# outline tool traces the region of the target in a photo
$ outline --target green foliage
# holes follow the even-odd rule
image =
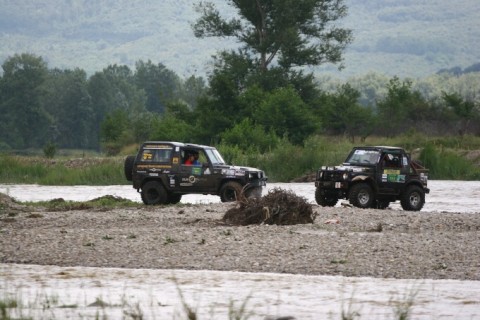
[[[49,71],[44,85],[45,89],[45,93],[42,97],[42,103],[45,109],[52,118],[52,123],[48,131],[46,138],[63,148],[90,148],[98,146],[98,130],[99,124],[95,119],[95,113],[92,104],[91,96],[89,94],[87,84],[87,76],[85,71],[77,69],[73,70],[62,70],[54,69]]]
[[[55,144],[51,142],[49,142],[44,146],[43,150],[45,157],[50,159],[54,158],[55,154],[56,154],[57,148]]]
[[[419,122],[425,118],[429,113],[428,104],[418,91],[412,89],[412,81],[408,79],[401,81],[398,77],[394,77],[390,81],[387,87],[388,91],[386,97],[377,103],[378,110],[379,124],[383,130],[382,133],[390,137],[396,135],[410,127],[412,122]]]
[[[310,120],[313,118],[309,109],[305,103],[301,99],[292,87],[278,89],[270,93],[266,94],[265,98],[259,107],[255,111],[253,116],[260,125],[264,126],[266,130],[275,132],[278,137],[287,137],[293,143],[300,144],[311,134],[316,130],[315,124]]]
[[[0,179],[1,183],[13,183],[17,184],[22,183],[48,185],[107,185],[128,184],[123,173],[123,159],[110,158],[104,159],[82,159],[83,165],[72,166],[65,160],[58,160],[54,161],[33,157],[31,158],[5,155],[0,155],[0,166],[2,169],[0,172]]]
[[[43,86],[47,73],[47,68],[46,64],[42,58],[31,54],[24,54],[19,55],[17,54],[5,61],[2,66],[3,70],[3,76],[0,82],[0,122],[0,136],[3,140],[8,141],[10,146],[18,148],[32,147],[41,145],[51,123],[51,118],[45,110],[41,102],[42,97],[44,93]]]
[[[182,84],[180,78],[172,71],[166,68],[166,66],[161,63],[155,64],[150,61],[145,62],[141,60],[135,63],[136,68],[135,79],[138,88],[142,88],[145,90],[147,98],[146,105],[146,109],[152,112],[163,113],[165,110],[166,104],[180,94]]]
[[[287,69],[298,66],[317,65],[326,62],[336,63],[341,61],[342,52],[346,45],[352,41],[351,30],[340,28],[335,22],[346,15],[346,7],[342,1],[308,1],[300,0],[296,2],[295,10],[292,10],[292,3],[287,0],[268,2],[259,5],[252,5],[251,1],[235,1],[228,3],[237,10],[238,16],[229,20],[222,18],[221,14],[212,3],[201,3],[196,7],[201,16],[193,26],[195,37],[235,37],[242,45],[244,54],[257,63],[260,70],[267,70],[272,62],[276,60],[281,67]]]
[[[180,141],[189,142],[194,141],[196,133],[193,127],[181,119],[177,119],[176,117],[168,114],[158,119],[153,123],[153,127],[150,136],[150,140],[169,141]]]
[[[336,93],[326,94],[322,97],[321,110],[324,129],[333,134],[346,134],[354,142],[357,135],[363,140],[373,132],[376,120],[371,107],[364,107],[359,105],[360,92],[347,83],[338,87]]]
[[[282,181],[289,181],[302,175],[305,173],[305,166],[309,166],[303,162],[309,160],[304,158],[306,150],[300,146],[291,144],[288,140],[284,139],[272,152],[260,155],[258,161],[260,167],[266,172],[269,177],[269,180],[273,182]]]
[[[22,54],[7,58],[2,66],[3,70],[0,79],[0,137],[2,149],[41,148],[50,141],[61,148],[99,149],[101,141],[103,149],[109,154],[116,154],[124,144],[146,140],[152,133],[152,123],[156,116],[165,111],[165,106],[173,101],[178,105],[187,105],[188,111],[176,114],[190,123],[194,123],[191,108],[196,105],[196,98],[205,93],[205,85],[202,78],[192,76],[185,83],[173,72],[161,64],[156,65],[139,61],[135,72],[125,65],[111,65],[87,78],[86,72],[80,69],[70,70],[48,69],[43,58],[30,54]]]
[[[446,149],[436,147],[432,144],[427,144],[421,153],[419,158],[422,162],[429,170],[429,178],[434,179],[441,179],[454,180],[458,179],[475,180],[480,178],[480,169],[474,166],[471,162],[464,158],[456,152]]]
[[[230,129],[227,129],[221,136],[223,143],[234,146],[246,151],[257,151],[262,153],[274,148],[275,148],[279,141],[279,139],[273,131],[265,132],[264,126],[253,124],[253,121],[246,117],[244,120]]]
[[[312,115],[308,104],[314,101],[318,94],[313,77],[295,69],[299,66],[318,65],[326,62],[337,63],[342,60],[342,51],[351,40],[351,31],[336,26],[335,22],[346,15],[346,8],[342,1],[301,1],[295,5],[296,10],[291,10],[291,1],[283,0],[254,5],[249,1],[239,1],[229,2],[230,6],[238,10],[238,16],[227,21],[211,2],[203,2],[196,6],[201,16],[193,26],[196,37],[235,37],[241,45],[241,49],[234,51],[222,51],[214,61],[214,70],[210,78],[210,98],[199,101],[197,111],[197,124],[199,141],[206,143],[218,142],[222,136],[238,144],[238,139],[234,137],[239,128],[231,128],[247,118],[254,120],[253,124],[263,126],[267,132],[274,132],[276,136],[286,137],[295,144],[301,144],[305,138],[314,132],[318,127],[317,118]]]
[[[475,115],[475,111],[476,103],[472,100],[464,100],[462,96],[458,93],[448,94],[444,92],[443,94],[443,98],[447,105],[447,107],[452,108],[456,116],[458,116],[461,120],[461,127],[459,130],[460,136],[466,133],[468,129],[469,123],[474,119]]]
[[[267,173],[270,182],[287,182],[307,174],[314,172],[322,165],[336,165],[342,163],[352,146],[351,143],[342,139],[330,139],[326,137],[316,136],[312,136],[307,139],[304,146],[294,145],[285,138],[280,141],[276,147],[265,153],[253,152],[255,151],[245,152],[237,147],[222,144],[219,148],[226,161],[232,163],[258,167],[263,169]]]

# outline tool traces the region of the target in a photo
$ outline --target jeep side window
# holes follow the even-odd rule
[[[141,161],[146,162],[159,162],[163,163],[170,162],[172,151],[171,149],[144,149],[141,156]]]
[[[202,160],[200,160],[201,156],[204,153],[198,150],[190,149],[188,150],[183,150],[182,153],[182,164],[185,165],[201,165]],[[204,155],[203,158],[205,158]]]
[[[206,149],[205,152],[206,152],[209,159],[212,164],[218,164],[222,165],[225,164],[225,161],[220,154],[216,149]]]
[[[401,155],[386,153],[382,156],[382,162],[384,167],[391,168],[401,168],[402,166],[402,162]]]
[[[172,150],[162,149],[160,150],[156,150],[155,161],[158,162],[170,162],[171,157],[172,153]]]

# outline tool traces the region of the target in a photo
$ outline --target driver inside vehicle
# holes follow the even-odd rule
[[[391,154],[385,154],[383,159],[383,163],[384,167],[389,167],[396,168],[401,167],[400,161],[398,157]]]
[[[184,165],[194,165],[195,158],[194,154],[190,153],[191,154],[188,154],[185,161],[184,160]]]
[[[199,154],[200,153],[196,152],[194,153],[193,154],[194,159],[193,161],[193,165],[199,165],[199,166],[203,164],[199,161]]]

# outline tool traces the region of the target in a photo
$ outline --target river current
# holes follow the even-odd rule
[[[13,184],[7,185],[0,185],[0,192],[8,195],[20,201],[46,201],[58,198],[62,198],[66,200],[83,201],[89,200],[106,195],[111,195],[129,199],[133,201],[141,202],[140,195],[129,185],[93,186],[56,186],[22,185]],[[430,193],[426,195],[426,203],[422,211],[431,212],[457,212],[480,213],[480,181],[429,180]],[[293,191],[296,194],[305,198],[311,203],[315,203],[314,195],[315,191],[314,183],[268,183],[263,192],[264,196],[270,190],[276,188],[280,188]],[[221,202],[219,197],[210,195],[184,195],[181,201],[183,203],[192,203],[196,204]],[[402,210],[398,201],[390,206],[393,210]],[[341,200],[337,205],[341,206]]]

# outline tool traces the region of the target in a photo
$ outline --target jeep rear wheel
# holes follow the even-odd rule
[[[128,181],[132,181],[133,179],[133,171],[135,159],[135,156],[127,156],[124,163],[124,173],[127,180]]]
[[[156,205],[165,204],[168,202],[168,198],[167,193],[165,189],[161,183],[156,181],[148,181],[142,188],[141,193],[141,197],[144,204],[149,205]]]
[[[334,197],[326,197],[323,189],[318,187],[315,192],[315,199],[317,203],[318,204],[324,207],[328,206],[331,207],[335,206],[338,201],[338,198]]]
[[[401,205],[404,210],[411,211],[419,211],[422,209],[425,202],[425,194],[422,188],[421,188],[417,186],[413,185],[408,187],[407,188],[401,197]]]
[[[242,193],[242,189],[243,189],[242,185],[240,183],[233,181],[231,181],[226,183],[221,187],[220,192],[220,197],[222,202],[231,202],[235,201],[239,198]]]
[[[374,196],[372,188],[368,184],[364,183],[360,183],[353,186],[350,191],[349,196],[349,201],[353,206],[361,208],[370,208],[372,205],[374,200]]]
[[[182,194],[175,194],[169,193],[168,196],[168,200],[167,200],[169,204],[176,204],[180,202],[182,197]]]

